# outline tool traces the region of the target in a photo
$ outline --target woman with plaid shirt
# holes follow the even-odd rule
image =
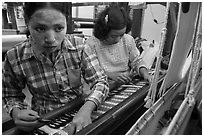
[[[109,89],[107,82],[107,78],[100,66],[96,56],[89,47],[81,45],[73,45],[70,41],[70,35],[66,35],[67,27],[66,11],[62,7],[63,3],[53,3],[55,2],[47,3],[41,2],[37,3],[31,2],[24,5],[25,19],[31,36],[25,41],[17,45],[7,52],[3,68],[2,85],[3,99],[6,105],[8,112],[13,119],[17,127],[25,131],[30,131],[35,128],[38,119],[40,115],[46,113],[62,106],[74,99],[78,98],[83,94],[81,80],[81,76],[83,76],[85,80],[90,86],[92,91],[86,100],[84,104],[73,118],[72,122],[77,132],[84,127],[91,123],[91,114],[106,97]],[[22,91],[25,87],[26,85],[32,96],[32,100],[31,109],[24,105],[23,103],[25,96]]]

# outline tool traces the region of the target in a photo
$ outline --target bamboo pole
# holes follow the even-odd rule
[[[169,126],[168,127],[168,128],[164,134],[165,135],[169,135],[176,134],[176,133],[182,124],[182,123],[186,122],[184,120],[189,112],[191,108],[192,109],[194,108],[192,107],[196,104],[194,104],[190,106],[188,102],[189,102],[189,96],[187,96],[182,103],[174,117],[171,122]],[[194,95],[197,95],[200,90],[199,90],[202,86],[202,78],[200,78],[198,83],[196,83],[195,90],[196,91]]]
[[[195,97],[199,91],[200,84],[200,80],[199,82],[195,84],[195,80],[199,69],[199,64],[201,61],[201,50],[202,32],[201,33],[202,25],[202,18],[201,7],[199,7],[198,12],[199,13],[198,18],[198,28],[196,34],[196,40],[193,53],[193,59],[191,63],[191,73],[193,73],[188,75],[190,75],[188,81],[185,94],[187,94],[185,97],[185,98],[174,117],[167,130],[165,133],[165,135],[172,134],[176,133],[177,130],[182,123],[186,116],[189,111],[189,109],[195,105]],[[189,87],[187,86],[191,86],[190,87],[189,93],[188,91]]]
[[[159,46],[159,55],[156,63],[155,72],[154,74],[152,83],[151,83],[149,91],[145,99],[146,102],[145,107],[148,108],[149,108],[154,104],[157,90],[157,85],[159,74],[161,61],[162,59],[162,55],[165,42],[166,38],[167,28],[168,16],[170,8],[170,4],[168,1],[165,14],[165,20],[164,27],[161,32],[161,40]]]
[[[202,26],[201,28],[202,21],[201,14],[202,14],[198,9],[198,12],[197,17],[198,15],[196,22],[197,22],[196,26],[197,25],[195,30],[197,30],[194,33],[195,37],[194,37],[193,41],[196,41],[191,43],[194,44],[191,46],[195,45],[194,48],[193,53],[193,57],[191,65],[189,74],[187,84],[185,93],[185,97],[186,97],[189,91],[193,89],[192,88],[194,84],[195,80],[194,80],[196,76],[197,72],[198,71],[194,69],[198,67],[198,64],[199,62],[195,60],[198,60],[199,56],[199,53],[201,49],[202,33],[201,35],[202,31],[201,33]]]

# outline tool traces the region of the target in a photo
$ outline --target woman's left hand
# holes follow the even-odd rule
[[[143,76],[145,80],[147,80],[150,84],[152,82],[153,78],[153,76],[147,73],[146,72]]]

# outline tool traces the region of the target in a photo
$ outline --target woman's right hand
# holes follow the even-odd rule
[[[126,84],[130,82],[132,80],[130,72],[127,71],[119,74],[115,73],[111,73],[107,74],[110,79],[113,80],[118,83],[122,85],[122,84]]]
[[[20,110],[19,108],[15,108],[12,110],[12,114],[11,114],[15,124],[16,124],[17,128],[24,131],[28,132],[34,129],[36,126],[38,122],[37,120],[39,117],[38,113],[35,111],[26,109]]]

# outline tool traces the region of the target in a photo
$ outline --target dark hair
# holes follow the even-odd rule
[[[131,30],[132,22],[130,18],[127,13],[123,7],[119,7],[118,5],[113,5],[108,7],[101,12],[96,20],[94,27],[94,29],[93,33],[95,37],[101,40],[105,40],[109,32],[113,29],[121,29],[125,27],[126,27],[126,33],[127,33]]]
[[[34,13],[36,11],[40,9],[46,8],[49,7],[54,9],[60,12],[65,15],[66,19],[68,18],[66,16],[68,9],[66,9],[66,5],[65,2],[25,2],[24,5],[24,14],[25,22],[28,23],[31,17]]]

